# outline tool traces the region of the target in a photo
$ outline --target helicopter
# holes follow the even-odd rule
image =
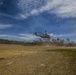
[[[46,30],[45,31],[44,33],[40,32],[36,32],[34,33],[35,35],[40,37],[44,39],[45,40],[50,40],[51,36],[48,34]]]

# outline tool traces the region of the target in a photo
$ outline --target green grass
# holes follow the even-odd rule
[[[59,52],[67,56],[74,57],[76,57],[76,49],[72,49],[64,48],[59,48],[59,49],[47,50],[45,51],[49,51],[50,53],[50,51],[55,52]]]

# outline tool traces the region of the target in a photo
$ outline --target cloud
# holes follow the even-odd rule
[[[37,15],[42,13],[45,12],[52,14],[52,13],[61,18],[76,18],[76,0],[18,0],[18,1],[15,8],[18,10],[19,8],[19,12],[15,15],[11,15],[4,13],[0,13],[0,16],[4,16],[19,20],[22,19],[26,19],[31,16],[33,15]],[[4,3],[2,2],[1,0],[0,5]]]
[[[13,18],[13,16],[3,13],[0,13],[0,18],[4,16],[7,17]]]
[[[10,19],[15,19],[19,20],[25,18],[25,16],[21,14],[16,15],[12,16],[14,15],[10,15],[5,13],[0,13],[0,18],[5,17],[12,18]]]
[[[13,35],[1,34],[0,33],[0,38],[3,39],[15,40],[22,41],[32,42],[32,41],[40,39],[41,38],[32,34],[27,33],[29,34],[25,34],[21,33],[23,34]],[[51,38],[60,38],[64,39],[67,38],[71,38],[69,39],[74,38],[71,40],[75,41],[76,39],[73,37],[76,37],[76,34],[61,34],[57,35],[57,34],[50,33],[49,36],[50,34]]]
[[[0,33],[0,37],[7,37],[9,35],[1,34]]]
[[[22,39],[31,41],[39,38],[39,37],[36,36],[32,34],[20,34],[21,37],[19,38]]]
[[[59,35],[55,34],[51,33],[52,34],[48,34],[52,37],[57,37],[55,38],[59,37],[63,37],[68,35],[66,34],[62,34],[64,35],[60,34]]]
[[[4,4],[2,3],[4,2],[0,1],[0,6]]]
[[[39,37],[36,36],[32,34],[21,34],[14,36],[16,35],[12,35],[0,34],[0,38],[9,39],[13,40],[17,40],[28,41],[33,41],[39,38]]]
[[[25,19],[26,18],[27,18],[32,15],[37,15],[41,13],[46,11],[46,12],[50,13],[54,13],[55,14],[59,17],[67,18],[71,17],[69,18],[75,18],[76,16],[76,0],[40,0],[42,1],[38,0],[19,0],[18,4],[18,8],[21,10],[21,14],[20,12],[21,16],[20,17]]]
[[[75,18],[76,16],[76,0],[66,0],[62,1],[62,3],[59,7],[55,9],[57,15],[63,17],[70,18],[68,17]],[[55,13],[55,12],[54,11],[54,13]]]
[[[13,27],[13,25],[12,25],[0,24],[0,29],[4,29]]]
[[[64,38],[68,37],[66,38],[72,37],[76,37],[76,34],[75,33],[67,34],[59,34],[59,35],[51,33],[50,36],[53,37],[59,38],[66,37]]]

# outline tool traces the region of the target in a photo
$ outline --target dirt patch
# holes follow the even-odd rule
[[[5,58],[0,58],[0,61],[5,60]]]

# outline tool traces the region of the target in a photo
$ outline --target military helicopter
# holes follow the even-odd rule
[[[45,40],[51,41],[50,40],[51,36],[48,34],[46,30],[45,31],[44,33],[38,32],[33,33],[35,34],[35,35],[40,37],[44,39]]]

